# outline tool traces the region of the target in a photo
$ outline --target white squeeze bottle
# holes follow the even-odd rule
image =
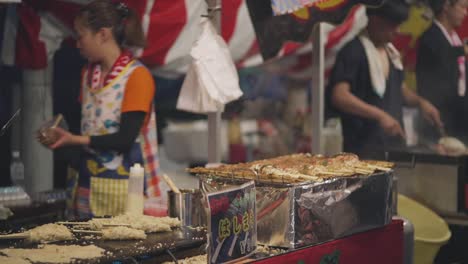
[[[144,210],[144,193],[143,195],[144,187],[144,169],[138,162],[130,168],[130,172],[128,184],[128,192],[126,212],[130,214],[142,215]]]

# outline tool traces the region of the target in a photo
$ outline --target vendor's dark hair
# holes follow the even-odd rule
[[[126,46],[129,47],[143,47],[146,45],[146,41],[140,21],[137,14],[125,4],[120,2],[109,0],[94,0],[82,8],[76,17],[81,22],[82,22],[94,32],[98,31],[102,28],[111,28],[113,35],[120,47]]]
[[[408,3],[404,0],[385,0],[381,6],[377,7],[367,7],[367,15],[370,16],[374,15],[377,16],[382,17],[390,21],[400,24],[407,20],[409,15],[409,7]]]
[[[459,0],[428,0],[430,8],[431,8],[435,16],[439,16],[441,13],[445,4],[448,2],[451,6],[452,5],[456,4]]]

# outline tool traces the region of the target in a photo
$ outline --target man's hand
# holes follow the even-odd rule
[[[379,117],[378,120],[379,124],[382,128],[386,134],[393,136],[400,136],[405,139],[405,134],[401,126],[398,121],[388,114],[384,112],[382,112]]]
[[[437,127],[438,128],[443,128],[444,125],[442,121],[441,122],[440,114],[436,107],[433,106],[429,101],[422,99],[420,103],[420,109],[422,113],[424,118],[432,125]]]
[[[415,107],[419,107],[424,118],[429,121],[432,125],[438,127],[442,132],[443,128],[443,123],[441,120],[439,111],[428,101],[415,93],[415,92],[411,90],[404,84],[402,86],[402,93],[405,101],[407,105]]]

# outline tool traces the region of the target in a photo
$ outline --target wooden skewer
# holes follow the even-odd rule
[[[174,193],[179,194],[181,193],[179,189],[175,184],[169,177],[167,174],[162,174],[163,178],[168,185]]]
[[[355,170],[355,171],[360,174],[366,175],[369,174],[373,173],[373,171],[358,169]]]
[[[102,235],[104,233],[101,231],[95,231],[87,230],[75,229],[70,230],[74,233],[90,234],[98,235]]]
[[[363,162],[370,165],[374,166],[378,166],[388,168],[393,168],[394,166],[394,164],[390,162],[382,161],[366,160],[361,161]]]
[[[56,128],[59,124],[63,118],[63,115],[61,114],[59,114],[53,124],[52,128]]]
[[[89,223],[85,222],[68,222],[64,221],[66,222],[57,222],[57,224],[62,225],[89,225]]]
[[[108,224],[101,224],[105,227],[116,227],[121,226],[128,227],[132,226],[130,224],[116,223],[110,223]]]
[[[368,164],[369,167],[379,170],[386,172],[393,170],[390,168],[388,168],[380,166]]]
[[[25,233],[17,233],[4,235],[0,235],[0,240],[7,239],[26,239],[30,237],[30,234],[27,232],[23,232]]]
[[[322,175],[338,175],[343,173],[339,171],[331,171],[321,170],[317,170],[316,173]]]
[[[57,222],[57,224],[66,225],[79,225],[86,226],[91,224],[87,222]],[[131,226],[130,224],[118,223],[105,223],[101,225],[105,227],[107,227],[126,226],[127,227]]]

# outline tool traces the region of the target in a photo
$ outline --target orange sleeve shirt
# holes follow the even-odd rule
[[[153,78],[150,72],[144,67],[137,67],[132,73],[127,82],[126,86],[123,100],[122,105],[121,112],[142,111],[150,114],[155,92],[155,86]]]
[[[155,93],[155,87],[154,80],[150,72],[144,67],[137,67],[132,73],[127,82],[124,94],[121,110],[122,113],[127,112],[138,111],[142,111],[146,113],[145,119],[143,127],[147,125],[151,114],[153,101]]]

